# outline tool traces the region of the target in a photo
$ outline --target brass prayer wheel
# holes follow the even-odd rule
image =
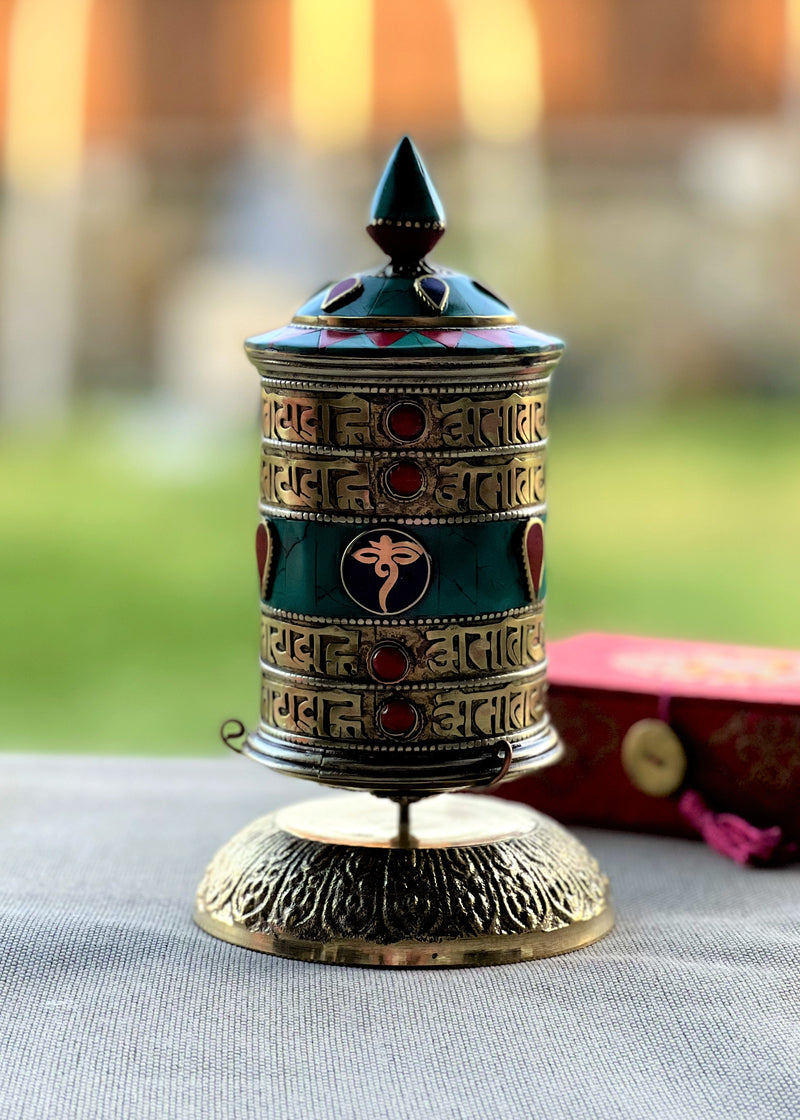
[[[391,262],[325,286],[303,305],[288,326],[247,340],[246,350],[262,381],[260,509],[255,548],[261,597],[261,707],[259,723],[237,749],[276,770],[332,787],[373,793],[402,805],[397,830],[376,802],[343,799],[340,812],[374,821],[371,839],[343,827],[338,809],[308,813],[328,822],[323,836],[294,813],[248,833],[247,847],[263,845],[264,875],[280,878],[281,835],[318,844],[314,867],[376,858],[382,890],[391,891],[382,861],[389,852],[484,847],[508,863],[504,847],[548,819],[486,798],[469,810],[470,799],[439,798],[409,825],[408,805],[422,798],[504,782],[557,760],[562,746],[547,714],[544,609],[545,460],[549,379],[564,343],[522,325],[504,302],[475,279],[428,263],[425,256],[444,233],[444,211],[415,148],[406,137],[397,147],[378,186],[367,231]],[[335,935],[323,925],[304,935],[286,935],[285,898],[277,944],[273,920],[262,914],[257,931],[221,903],[219,877],[231,879],[229,851],[198,896],[198,919],[206,929],[237,943],[302,957],[363,963],[475,963],[550,954],[576,945],[534,937],[536,950],[503,940],[486,948],[483,932],[451,930],[454,949],[434,951],[418,930],[367,932],[354,950],[347,921]],[[585,850],[549,821],[562,838],[549,849],[583,853],[576,916],[568,906],[566,924],[594,922],[592,940],[611,926],[605,883]],[[457,825],[458,807],[476,823],[473,832]],[[448,879],[440,867],[431,883]],[[585,944],[586,925],[574,935]]]
[[[262,698],[260,726],[247,737],[245,752],[279,770],[333,786],[415,797],[512,778],[556,759],[560,747],[545,707],[544,591],[543,564],[548,381],[564,347],[560,341],[521,326],[505,303],[469,277],[425,264],[423,255],[445,230],[441,204],[409,140],[402,141],[378,188],[368,232],[392,258],[391,266],[352,275],[318,293],[302,307],[289,327],[250,339],[245,348],[261,377],[263,408],[260,509],[257,548],[262,596]]]

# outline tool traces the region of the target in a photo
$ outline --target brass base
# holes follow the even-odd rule
[[[615,921],[606,878],[584,846],[554,821],[522,805],[485,796],[445,794],[411,806],[410,827],[399,821],[397,805],[367,794],[351,794],[305,802],[257,820],[224,845],[210,865],[196,895],[195,921],[206,933],[240,946],[289,958],[336,964],[399,967],[471,966],[517,962],[569,952],[596,941],[610,931]]]

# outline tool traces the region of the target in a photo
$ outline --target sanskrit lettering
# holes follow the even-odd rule
[[[323,627],[312,627],[286,621],[266,615],[262,620],[262,632],[261,655],[264,662],[292,672],[312,675],[349,678],[357,672],[359,635],[357,631],[344,629],[334,625]]]
[[[458,676],[504,672],[536,665],[544,660],[542,616],[538,614],[530,617],[504,619],[500,623],[432,629],[426,632],[426,638],[429,643],[426,661],[430,668],[447,675]]]
[[[337,397],[323,397],[294,395],[290,397],[279,393],[265,391],[263,395],[262,414],[264,438],[271,440],[319,445],[332,445],[344,447],[359,447],[369,444],[369,409],[367,401],[353,394],[347,394]]]
[[[265,678],[263,683],[261,712],[264,723],[294,734],[327,738],[349,740],[364,738],[362,695],[334,689],[316,691],[292,687],[284,688],[269,678]]]
[[[432,735],[446,739],[465,737],[492,737],[524,730],[539,722],[544,717],[543,680],[538,680],[529,684],[476,691],[452,690],[436,694],[431,715]]]
[[[369,485],[369,472],[365,463],[344,459],[299,458],[267,453],[262,456],[261,493],[263,502],[288,508],[315,511],[331,509],[362,512],[373,510],[373,503]]]
[[[546,393],[522,396],[515,393],[501,400],[491,401],[482,401],[463,398],[441,404],[442,428],[442,440],[446,447],[495,447],[536,442],[545,438],[547,433],[546,416]]]
[[[545,496],[544,465],[543,454],[516,457],[503,463],[470,463],[456,462],[443,464],[440,470],[440,483],[434,499],[442,510],[459,513],[507,510],[543,503]]]

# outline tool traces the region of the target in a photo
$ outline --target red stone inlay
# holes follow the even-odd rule
[[[378,331],[376,332],[367,332],[367,336],[377,347],[384,348],[392,345],[405,335],[405,331]]]
[[[260,523],[257,528],[256,533],[256,551],[259,582],[263,587],[264,575],[265,569],[269,555],[269,547],[270,543],[268,530],[264,524]]]
[[[420,438],[426,428],[426,418],[423,409],[417,404],[410,402],[402,402],[393,406],[386,415],[386,426],[389,436],[401,442],[413,442]]]
[[[351,340],[355,332],[344,330],[338,330],[326,328],[322,330],[319,341],[319,348],[326,348],[346,340]]]
[[[417,708],[411,703],[403,699],[395,698],[387,701],[381,708],[378,714],[378,723],[381,730],[387,735],[401,737],[408,736],[415,731],[419,723],[419,714]]]
[[[408,461],[401,461],[389,467],[385,474],[385,482],[388,489],[393,495],[403,499],[409,499],[415,497],[424,487],[424,475],[422,471],[415,463]]]
[[[544,564],[544,532],[542,522],[535,518],[527,526],[525,538],[525,547],[534,596],[538,598],[542,580]]]
[[[384,683],[396,683],[403,679],[408,673],[410,666],[410,660],[406,651],[398,645],[392,642],[383,642],[375,645],[369,659],[369,671],[374,678]]]

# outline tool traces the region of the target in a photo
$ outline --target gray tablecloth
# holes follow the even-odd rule
[[[2,1015],[0,1019],[0,1114],[5,1120],[78,1118],[321,1118],[507,1120],[538,1118],[800,1118],[799,1023],[800,875],[797,870],[755,871],[738,868],[696,843],[595,832],[582,833],[612,879],[619,916],[617,932],[590,949],[542,962],[474,970],[394,971],[341,968],[280,960],[220,943],[196,929],[189,918],[195,887],[213,851],[249,820],[282,802],[314,795],[314,787],[277,778],[241,758],[204,761],[0,756],[0,873],[2,877]]]

